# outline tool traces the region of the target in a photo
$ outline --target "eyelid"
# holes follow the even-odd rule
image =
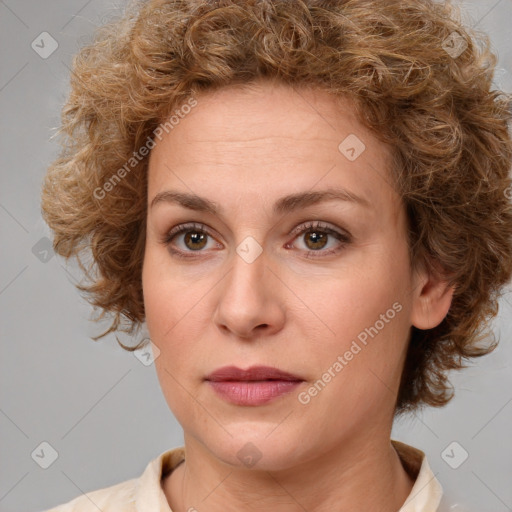
[[[316,220],[311,221],[306,221],[302,222],[290,232],[288,236],[293,235],[299,235],[311,229],[320,229],[332,232],[351,240],[352,236],[345,230],[329,223],[322,221]]]
[[[205,225],[201,223],[191,222],[186,223],[182,223],[177,225],[164,234],[166,238],[172,238],[176,234],[186,230],[194,230],[207,232],[209,234],[211,233],[210,229],[205,226]]]

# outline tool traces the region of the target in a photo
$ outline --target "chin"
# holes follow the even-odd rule
[[[252,423],[251,429],[235,429],[227,427],[228,432],[232,433],[232,437],[227,434],[222,436],[222,439],[216,439],[204,444],[213,455],[224,463],[238,469],[270,471],[277,471],[286,469],[297,463],[301,452],[296,449],[301,444],[299,439],[294,439],[286,429],[282,429],[281,436],[272,431],[277,424],[270,425],[266,423],[259,428],[255,428],[254,423]]]

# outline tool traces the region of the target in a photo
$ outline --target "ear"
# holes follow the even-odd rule
[[[454,286],[449,286],[448,281],[444,276],[440,268],[429,272],[423,267],[421,269],[414,272],[412,305],[411,314],[411,323],[418,329],[425,330],[433,328],[440,324],[447,314],[451,305],[454,290]]]

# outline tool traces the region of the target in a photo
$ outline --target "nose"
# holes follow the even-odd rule
[[[231,267],[216,288],[216,306],[213,316],[213,321],[220,330],[237,338],[252,339],[257,337],[276,333],[283,327],[285,316],[283,290],[283,286],[275,270],[268,266],[268,258],[263,250],[252,262],[242,251],[233,253]]]

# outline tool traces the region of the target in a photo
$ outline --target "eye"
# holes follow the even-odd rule
[[[162,241],[163,244],[169,247],[170,252],[178,257],[187,258],[194,257],[194,254],[187,254],[185,253],[200,252],[207,244],[207,238],[212,236],[207,228],[203,224],[190,223],[186,224],[182,224],[177,226],[167,233]],[[172,244],[173,240],[184,234],[182,240],[186,249],[173,249]]]
[[[318,221],[314,221],[301,225],[293,230],[289,235],[296,235],[296,239],[302,236],[305,240],[306,252],[306,257],[320,257],[336,253],[351,242],[351,236],[347,233],[331,227],[327,224]],[[195,257],[194,252],[200,253],[208,244],[208,237],[213,238],[209,230],[204,225],[195,223],[188,223],[176,226],[165,235],[161,242],[168,247],[171,253],[176,256],[182,258],[191,258]],[[334,247],[324,250],[328,243],[330,238],[334,237],[337,242]],[[175,242],[179,237],[182,237],[183,246],[179,249],[174,248]],[[286,248],[293,247],[293,244],[286,244]],[[221,244],[217,244],[217,248],[222,248]]]
[[[321,257],[339,252],[342,249],[351,242],[351,236],[347,233],[331,227],[327,224],[318,221],[314,221],[302,225],[294,229],[290,234],[298,235],[295,237],[303,240],[306,247],[306,257]],[[338,241],[333,248],[322,250],[328,245],[329,239],[333,237]],[[288,249],[293,244],[287,244]]]

